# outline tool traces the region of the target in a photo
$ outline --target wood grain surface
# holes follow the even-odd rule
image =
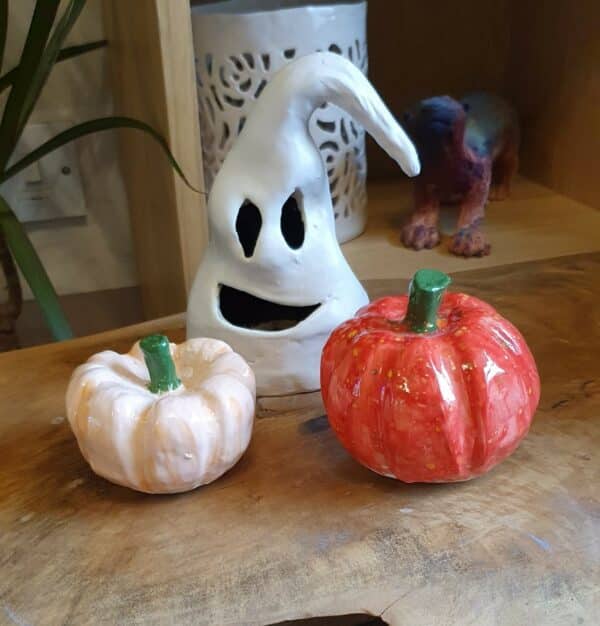
[[[190,183],[197,189],[203,189],[202,164],[189,0],[136,0],[130,3],[119,0],[103,0],[104,24],[109,46],[112,79],[118,114],[131,116],[149,123],[164,136]],[[207,239],[205,196],[190,189],[172,168],[163,151],[151,137],[137,131],[121,130],[120,134],[121,164],[127,189],[132,235],[144,310],[147,318],[171,314],[186,307],[188,293]]]
[[[10,624],[225,624],[262,625],[317,616],[349,614],[381,615],[387,624],[438,625],[596,624],[600,607],[600,253],[457,273],[454,287],[487,299],[522,330],[537,360],[542,382],[542,400],[529,435],[514,455],[482,479],[454,485],[408,485],[377,476],[354,462],[334,439],[320,405],[275,412],[257,420],[251,447],[236,467],[212,485],[178,496],[146,496],[111,484],[95,476],[86,465],[64,418],[63,395],[71,370],[93,352],[107,347],[124,349],[141,334],[163,328],[177,341],[183,337],[181,316],[64,343],[0,355],[0,620]],[[366,283],[372,296],[405,290],[406,281],[383,280]]]
[[[511,34],[510,52],[505,74],[508,82],[506,94],[520,113],[522,132],[521,172],[558,192],[600,210],[600,186],[597,180],[595,164],[600,143],[600,115],[598,107],[600,100],[600,36],[600,4],[595,0],[553,0],[541,3],[530,0],[510,0]]]

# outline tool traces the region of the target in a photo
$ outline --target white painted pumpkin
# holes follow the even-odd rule
[[[255,377],[247,362],[222,341],[208,338],[196,338],[178,345],[169,343],[165,336],[154,335],[137,342],[127,354],[106,351],[96,354],[74,371],[66,394],[67,416],[83,455],[95,472],[115,483],[148,493],[173,493],[186,491],[217,479],[237,462],[248,446],[251,436],[255,410]]]

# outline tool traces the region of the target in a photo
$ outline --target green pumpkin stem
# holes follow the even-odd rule
[[[444,293],[451,281],[450,277],[442,272],[435,270],[424,269],[416,272],[410,284],[409,291],[409,301],[405,322],[413,333],[429,333],[437,330],[437,320],[438,310]]]
[[[176,389],[182,384],[176,373],[175,365],[171,356],[169,340],[163,335],[155,334],[147,336],[140,340],[140,347],[144,355],[145,362],[150,376],[149,390],[154,393],[161,393]]]

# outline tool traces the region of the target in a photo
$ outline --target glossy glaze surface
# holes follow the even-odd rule
[[[344,323],[333,332],[324,349],[321,365],[322,394],[331,426],[342,443],[357,460],[377,473],[409,482],[439,482],[465,480],[486,472],[513,452],[527,432],[539,400],[540,386],[535,362],[520,332],[489,305],[474,297],[449,292],[443,297],[438,317],[437,330],[429,334],[417,334],[410,331],[404,321],[408,303],[408,296],[384,297],[361,309],[355,318]]]

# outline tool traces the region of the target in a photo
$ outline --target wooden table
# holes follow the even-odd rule
[[[160,327],[178,341],[183,335],[181,316],[83,339],[0,355],[0,490],[0,622],[24,624],[271,624],[290,619],[341,614],[381,615],[387,624],[434,625],[465,624],[532,625],[598,624],[600,610],[600,253],[459,273],[454,286],[488,300],[521,328],[539,364],[543,395],[531,432],[515,454],[488,475],[467,483],[448,485],[407,485],[375,475],[354,462],[334,439],[320,405],[274,413],[258,419],[250,449],[234,469],[214,484],[180,496],[148,496],[117,487],[93,475],[82,458],[64,416],[63,394],[72,368],[100,348],[124,349],[141,334]],[[406,289],[405,281],[373,281],[367,284],[372,296]]]

